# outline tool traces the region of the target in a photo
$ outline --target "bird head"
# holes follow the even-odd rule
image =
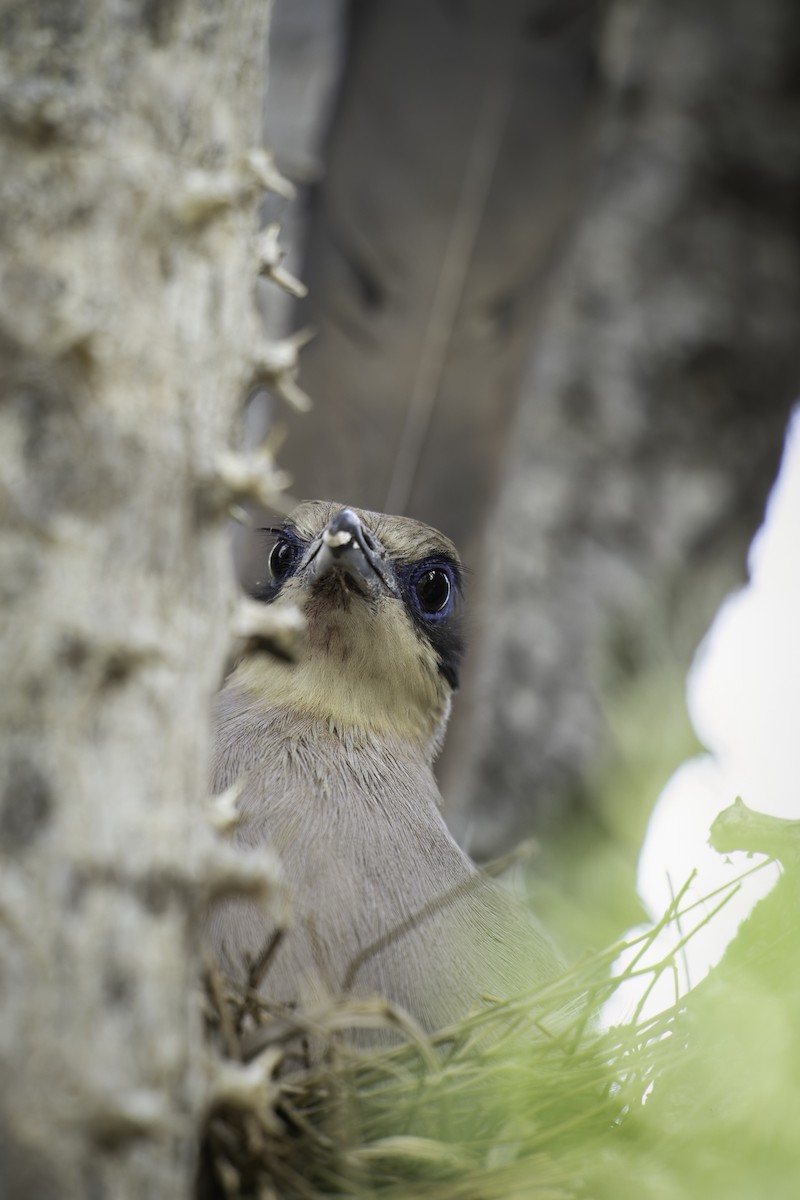
[[[297,606],[307,619],[304,652],[296,664],[285,664],[258,655],[240,666],[237,681],[267,705],[326,721],[335,729],[410,736],[438,746],[448,716],[452,692],[456,688],[463,645],[460,626],[461,570],[456,549],[444,535],[417,521],[364,511],[329,502],[310,501],[300,504],[274,534],[265,574],[252,591],[256,599],[275,605]]]

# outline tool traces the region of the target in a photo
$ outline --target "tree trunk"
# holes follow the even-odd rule
[[[570,795],[591,790],[610,755],[628,755],[628,780],[594,791],[591,853],[608,833],[626,847],[631,878],[650,804],[690,746],[669,744],[670,731],[685,715],[684,678],[693,654],[723,595],[744,578],[747,550],[778,467],[786,423],[800,383],[799,97],[800,13],[795,0],[730,0],[713,7],[700,0],[649,0],[637,5],[619,3],[607,39],[613,89],[597,173],[583,223],[542,333],[517,422],[485,567],[486,618],[474,717],[455,764],[453,825],[472,830],[474,851],[490,855],[520,832],[570,824]],[[638,727],[626,745],[613,719],[623,710]],[[660,775],[641,782],[646,755],[656,758]],[[608,897],[605,875],[597,895],[584,899],[587,912]],[[583,870],[573,842],[572,863],[577,878]]]
[[[244,884],[205,824],[208,707],[225,662],[234,594],[224,517],[243,480],[220,466],[247,383],[263,370],[254,307],[256,204],[271,173],[258,146],[269,4],[264,0],[154,0],[112,6],[97,0],[3,0],[0,90],[0,506],[0,587],[3,603],[0,711],[0,1173],[3,1195],[34,1197],[180,1197],[189,1193],[199,1119],[212,1078],[204,1056],[198,986],[198,914],[213,889]]]

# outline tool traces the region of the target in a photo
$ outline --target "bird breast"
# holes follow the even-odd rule
[[[242,820],[235,836],[242,846],[271,844],[282,859],[293,902],[291,926],[279,945],[261,989],[273,1002],[304,1006],[328,994],[380,995],[404,1008],[430,1031],[470,1011],[484,993],[508,995],[538,983],[558,970],[558,959],[547,939],[503,890],[482,876],[449,835],[438,808],[439,795],[429,761],[398,738],[338,729],[313,717],[261,709],[234,684],[218,699],[215,786],[218,791],[240,780]],[[275,929],[257,907],[243,899],[218,903],[208,919],[208,938],[228,974],[241,977],[247,957],[255,958]]]

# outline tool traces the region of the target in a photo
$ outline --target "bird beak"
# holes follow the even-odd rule
[[[311,579],[320,580],[336,569],[348,576],[362,589],[372,590],[378,580],[392,595],[397,595],[397,587],[391,571],[387,566],[382,547],[375,537],[365,529],[355,512],[349,508],[342,508],[331,520],[322,532],[310,557],[307,570]]]

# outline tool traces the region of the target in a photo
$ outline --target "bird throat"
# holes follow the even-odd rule
[[[380,637],[380,625],[365,636],[362,613],[355,613],[355,630],[353,609],[364,607],[360,598],[352,597],[326,614],[326,620],[310,619],[307,643],[297,662],[287,663],[263,654],[247,656],[239,663],[229,683],[247,693],[253,706],[264,711],[282,712],[320,721],[348,737],[372,734],[410,740],[434,756],[439,750],[449,714],[451,690],[439,671],[435,655],[411,630],[393,630],[393,638]]]

